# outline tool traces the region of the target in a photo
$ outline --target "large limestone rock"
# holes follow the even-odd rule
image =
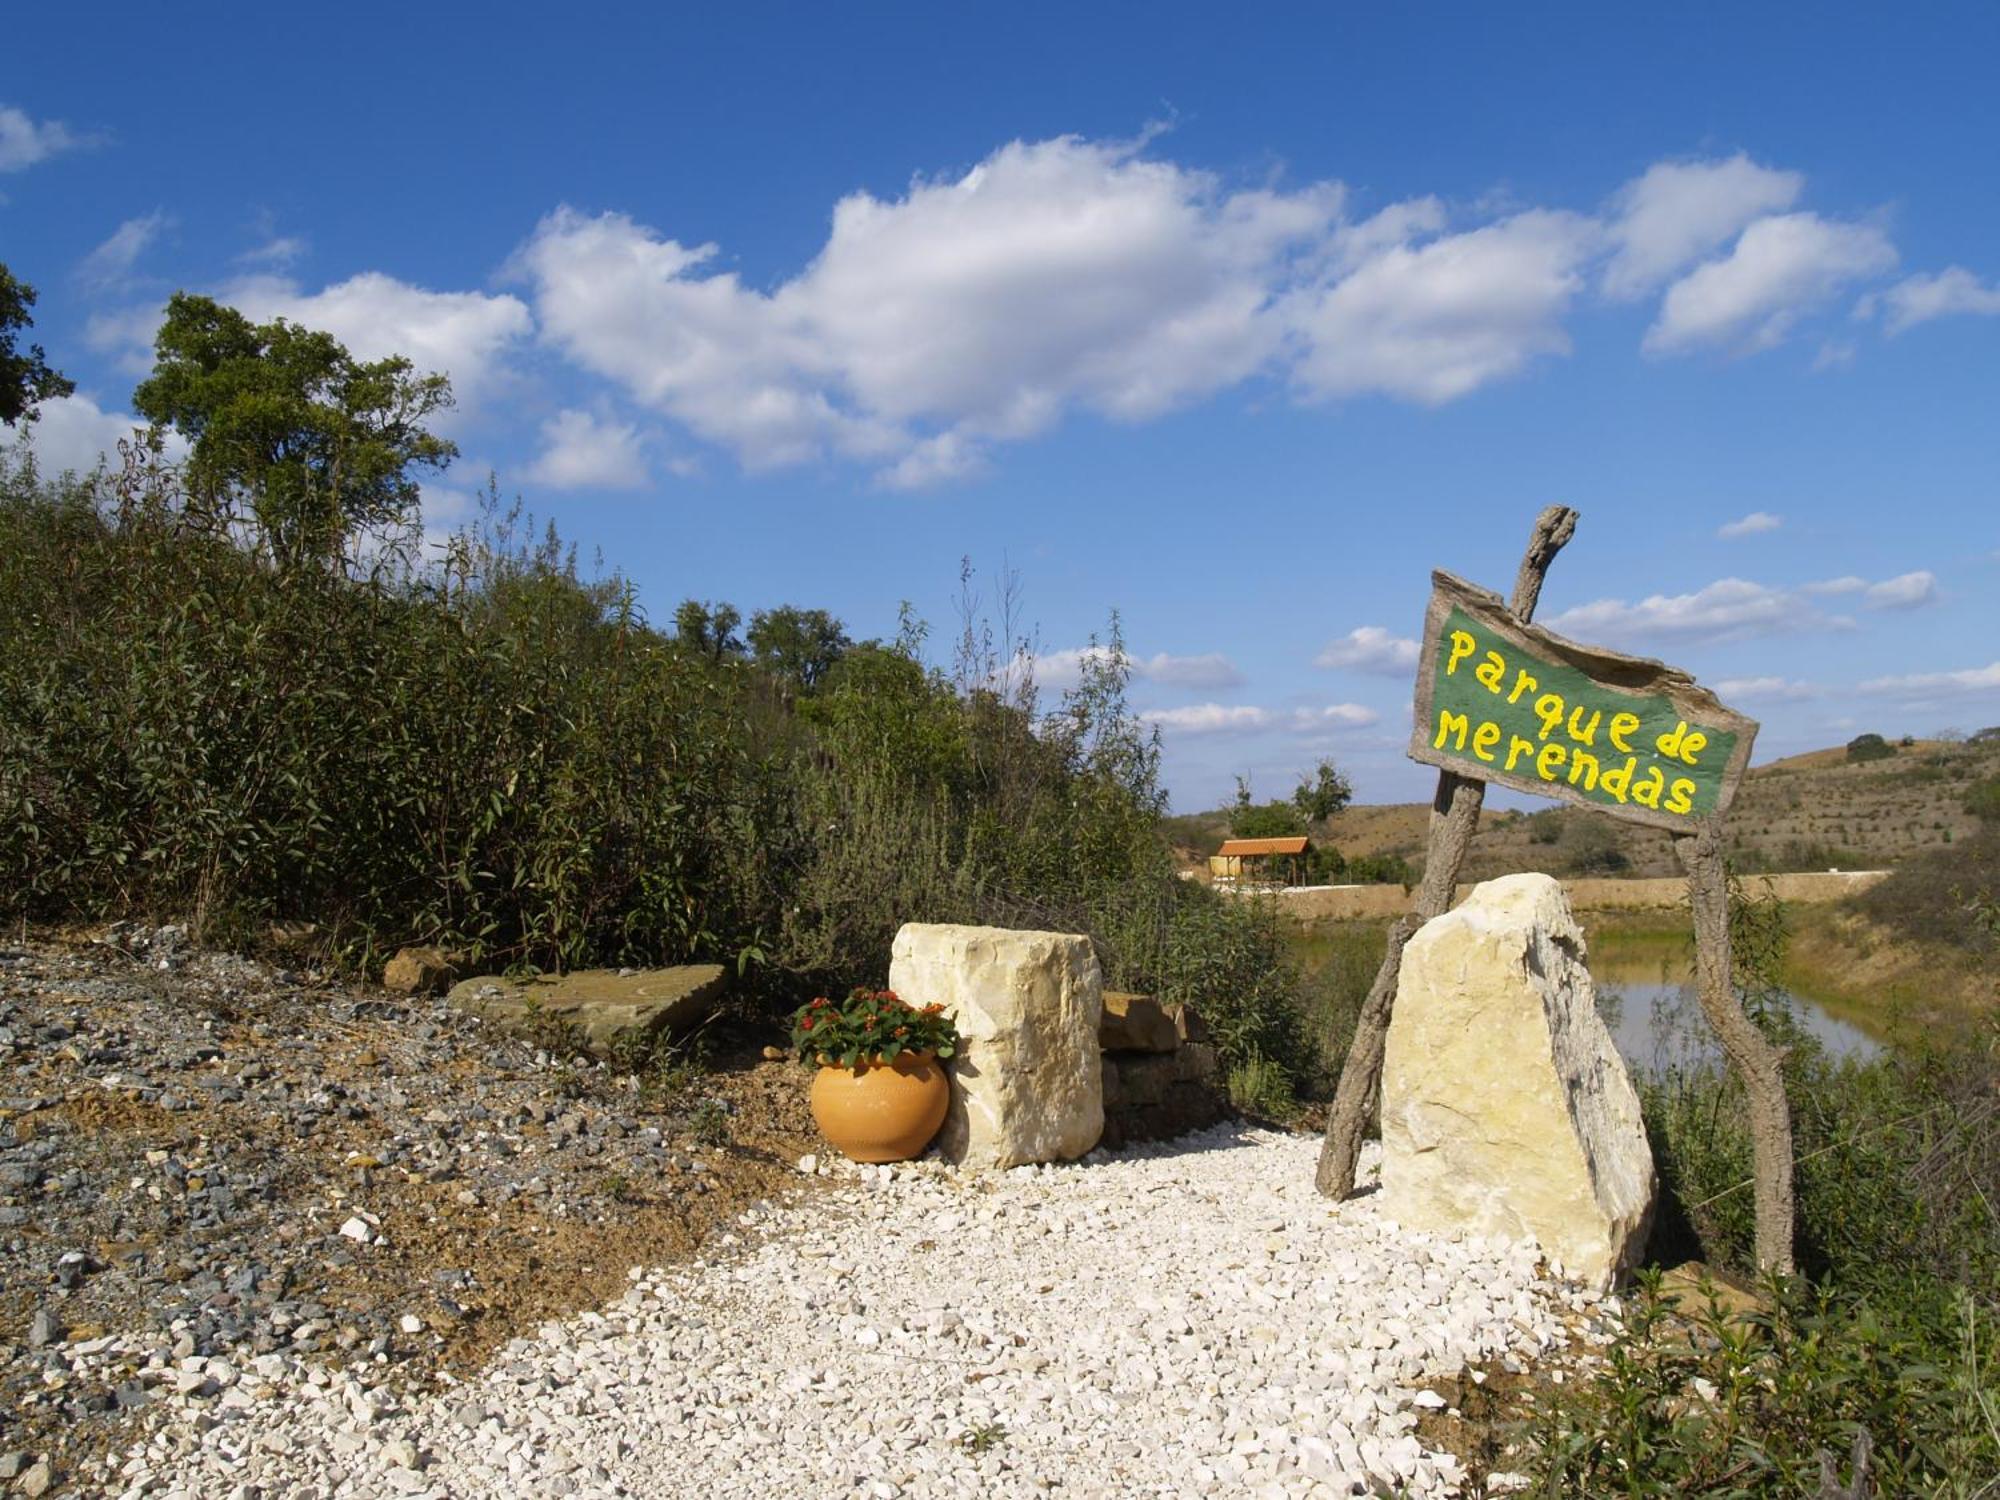
[[[468,1013],[531,1035],[560,1030],[577,1035],[592,1053],[614,1058],[642,1047],[658,1032],[702,1022],[714,1013],[727,995],[727,971],[719,964],[677,966],[654,970],[578,970],[559,976],[541,976],[516,982],[495,976],[467,979],[452,987],[446,1002]]]
[[[945,1157],[964,1166],[991,1169],[1080,1157],[1097,1145],[1104,1125],[1100,1052],[1101,976],[1091,943],[1083,936],[944,924],[906,924],[893,942],[890,988],[911,1005],[941,1004],[957,1024],[963,1043],[952,1063],[952,1101],[937,1142]]]
[[[1599,1288],[1612,1284],[1643,1250],[1654,1198],[1655,1173],[1634,1088],[1596,1008],[1581,935],[1558,882],[1542,874],[1524,874],[1482,883],[1460,907],[1425,924],[1404,950],[1399,988],[1385,1046],[1382,1091],[1384,1213],[1409,1227],[1533,1238],[1568,1275]]]

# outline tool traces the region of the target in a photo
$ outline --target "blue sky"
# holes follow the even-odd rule
[[[454,378],[461,460],[426,496],[429,524],[448,527],[485,474],[636,580],[657,619],[684,596],[829,607],[859,635],[888,633],[905,598],[950,638],[960,556],[1017,573],[1045,684],[1058,684],[1115,607],[1136,665],[1134,700],[1160,723],[1177,807],[1219,803],[1242,772],[1267,796],[1331,753],[1370,800],[1425,796],[1432,775],[1404,760],[1412,649],[1434,565],[1505,590],[1535,510],[1561,500],[1584,518],[1548,583],[1541,618],[1570,634],[1683,664],[1764,723],[1760,759],[1851,737],[2000,724],[2000,90],[2000,11],[1991,6],[1690,8],[1606,18],[1603,7],[1299,7],[1077,6],[375,7],[280,7],[38,7],[12,20],[0,106],[0,259],[41,291],[36,337],[80,388],[38,425],[44,461],[83,463],[119,432],[165,295],[183,287],[330,329],[367,356],[399,351]]]

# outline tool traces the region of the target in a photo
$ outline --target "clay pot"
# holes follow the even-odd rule
[[[868,1063],[851,1068],[824,1066],[818,1070],[809,1094],[813,1118],[828,1141],[850,1159],[875,1164],[912,1159],[923,1151],[942,1124],[949,1101],[949,1079],[933,1053],[905,1054],[888,1063]]]

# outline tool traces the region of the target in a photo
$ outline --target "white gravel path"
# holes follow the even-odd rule
[[[1452,1494],[1458,1466],[1413,1435],[1425,1381],[1485,1360],[1531,1360],[1568,1339],[1566,1328],[1597,1301],[1539,1275],[1532,1246],[1401,1232],[1366,1198],[1334,1206],[1312,1191],[1316,1140],[1227,1125],[1166,1147],[1141,1147],[1074,1165],[963,1179],[934,1165],[855,1170],[749,1220],[709,1261],[633,1274],[623,1301],[513,1342],[476,1379],[400,1406],[389,1387],[368,1389],[368,1366],[332,1371],[269,1355],[247,1370],[183,1370],[166,1419],[125,1467],[126,1494],[294,1499],[391,1496],[1018,1496],[1344,1495],[1403,1487],[1417,1495]]]

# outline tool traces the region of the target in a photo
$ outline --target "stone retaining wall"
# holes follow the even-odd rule
[[[1104,1020],[1100,1030],[1104,1124],[1101,1145],[1114,1150],[1130,1142],[1170,1139],[1213,1124],[1229,1115],[1229,1107],[1220,1058],[1199,1016],[1189,1006],[1162,1006],[1149,997],[1106,991]]]
[[[1284,914],[1300,920],[1388,920],[1409,911],[1414,894],[1396,885],[1349,885],[1288,888],[1255,892],[1216,887],[1227,894],[1276,900]],[[1678,878],[1582,879],[1561,882],[1573,908],[1580,911],[1671,909],[1686,905],[1686,882]],[[1810,904],[1833,902],[1866,890],[1886,877],[1887,871],[1824,871],[1748,877],[1746,883],[1760,893],[1768,880],[1771,890],[1784,902]],[[1462,901],[1473,888],[1470,882],[1458,886],[1455,901]]]

